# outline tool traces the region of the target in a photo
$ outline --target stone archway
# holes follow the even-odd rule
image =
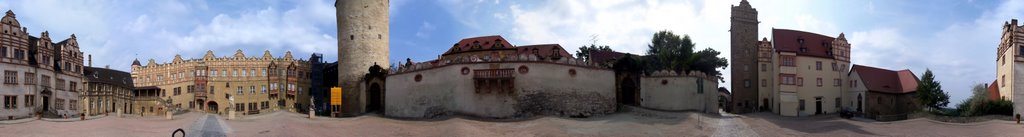
[[[367,92],[367,97],[366,112],[370,113],[375,112],[383,112],[383,92],[384,92],[380,84],[376,83],[371,83]]]
[[[214,101],[210,101],[206,103],[207,108],[206,111],[210,113],[219,113],[218,108],[219,110],[218,105],[218,103]]]
[[[620,83],[619,92],[618,103],[626,105],[637,105],[637,95],[638,85],[631,76],[626,76],[625,78],[621,79]]]

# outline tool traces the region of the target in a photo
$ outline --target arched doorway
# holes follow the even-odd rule
[[[50,108],[49,103],[50,105],[50,95],[53,93],[49,90],[45,90],[41,92],[42,96],[42,110],[45,112],[50,111],[49,108]]]
[[[619,96],[618,100],[620,104],[629,105],[636,105],[637,103],[636,99],[637,95],[637,85],[635,81],[630,77],[626,77],[619,83],[621,83],[621,87],[619,89],[620,96]]]
[[[206,106],[207,106],[207,112],[212,113],[218,113],[218,104],[216,102],[212,101],[208,102]]]
[[[383,100],[382,96],[382,92],[383,92],[381,87],[380,84],[376,83],[372,83],[370,86],[369,90],[367,90],[367,99],[366,112],[370,113],[375,112],[382,112]]]

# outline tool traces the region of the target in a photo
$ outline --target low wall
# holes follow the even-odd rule
[[[718,113],[718,79],[709,78],[704,76],[696,75],[685,75],[681,76],[646,76],[640,78],[640,104],[642,107],[660,110],[675,111],[699,111],[707,113]]]
[[[404,72],[389,75],[386,80],[385,105],[385,115],[394,117],[411,118],[428,118],[456,114],[462,114],[490,118],[509,118],[528,117],[536,115],[573,116],[584,117],[611,113],[615,111],[614,74],[612,70],[583,66],[571,65],[540,61],[518,61],[516,62],[490,62],[447,64],[443,66]],[[506,84],[498,86],[510,86],[509,91],[499,92],[487,90],[478,90],[474,78],[475,71],[486,69],[513,69],[512,74],[511,85]]]

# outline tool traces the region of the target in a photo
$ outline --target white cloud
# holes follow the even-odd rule
[[[433,25],[428,22],[423,22],[423,23],[418,30],[415,35],[420,38],[425,39],[431,38],[430,37],[430,33],[435,30],[436,30],[436,26]]]

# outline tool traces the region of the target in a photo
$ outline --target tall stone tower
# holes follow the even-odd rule
[[[386,69],[390,66],[389,60],[389,0],[337,0],[335,4],[338,27],[338,76],[339,86],[343,89],[341,115],[351,116],[365,112],[366,89],[365,84],[361,84],[362,78],[374,64],[378,64]]]
[[[730,56],[731,78],[730,78],[733,103],[731,102],[733,113],[746,113],[751,112],[757,107],[757,103],[756,99],[758,95],[757,90],[757,62],[756,58],[758,42],[757,38],[759,21],[757,19],[757,12],[746,0],[742,0],[739,6],[732,6],[731,17],[731,26],[730,30],[731,36],[731,54]]]

